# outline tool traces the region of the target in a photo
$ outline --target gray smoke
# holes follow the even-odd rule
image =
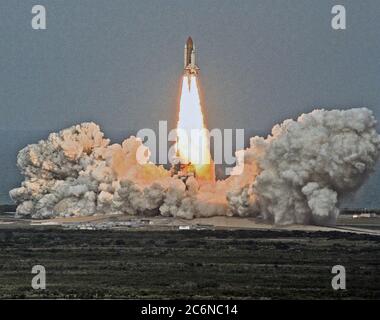
[[[239,192],[229,195],[229,203],[235,212],[244,212],[251,215],[259,215],[266,220],[279,224],[334,224],[339,213],[338,206],[339,200],[349,191],[355,190],[360,186],[374,166],[379,156],[380,138],[376,131],[376,121],[371,111],[365,108],[357,108],[344,111],[334,110],[330,111],[316,110],[308,114],[304,114],[295,121],[287,120],[272,129],[272,134],[265,139],[261,137],[251,138],[250,147],[245,150],[245,167],[249,168],[253,165],[257,168],[249,173],[251,183],[246,184]]]
[[[365,108],[342,111],[336,110],[331,111],[317,110],[299,117],[297,121],[287,120],[272,129],[272,134],[265,139],[261,137],[251,137],[250,147],[244,151],[244,165],[239,163],[235,170],[242,169],[243,174],[212,184],[199,185],[195,178],[189,178],[185,183],[175,177],[170,177],[170,172],[151,163],[139,164],[136,160],[136,150],[143,145],[137,137],[130,137],[121,144],[111,145],[95,123],[84,123],[49,135],[48,139],[28,146],[18,153],[17,164],[25,178],[20,187],[10,191],[11,198],[18,204],[17,215],[35,218],[50,218],[60,216],[73,216],[112,213],[117,214],[174,216],[187,219],[219,215],[259,217],[277,224],[334,224],[339,213],[338,207],[339,201],[347,192],[357,190],[374,166],[380,152],[380,138],[375,129],[376,122],[371,111]]]

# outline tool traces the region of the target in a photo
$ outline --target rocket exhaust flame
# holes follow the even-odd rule
[[[195,170],[196,178],[200,180],[213,181],[215,180],[214,170],[210,152],[209,139],[207,131],[205,127],[196,75],[183,75],[179,114],[179,119],[177,125],[177,132],[176,155],[181,163],[194,166]]]
[[[202,181],[215,182],[215,174],[214,165],[211,158],[208,132],[206,129],[200,98],[197,77],[199,68],[195,63],[195,46],[191,37],[189,37],[186,43],[184,51],[184,75],[182,81],[182,85],[179,112],[179,119],[177,125],[177,141],[175,146],[177,159],[184,167],[186,171],[191,165],[194,169],[197,180]]]

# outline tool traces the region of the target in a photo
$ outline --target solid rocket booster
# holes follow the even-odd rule
[[[197,74],[199,70],[199,68],[196,64],[195,60],[196,56],[196,53],[195,46],[191,37],[188,37],[187,41],[184,48],[184,73],[188,75],[193,74]]]

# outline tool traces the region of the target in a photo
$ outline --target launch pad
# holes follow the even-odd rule
[[[200,217],[188,220],[174,217],[152,216],[119,215],[111,214],[103,214],[88,216],[54,218],[47,220],[26,219],[14,218],[14,213],[4,214],[0,214],[0,226],[3,228],[43,228],[50,227],[67,230],[86,230],[153,231],[166,231],[207,230],[211,231],[216,230],[247,230],[290,231],[319,232],[338,232],[358,234],[366,234],[380,237],[380,217],[371,218],[363,221],[357,219],[350,215],[341,215],[338,219],[336,226],[294,225],[287,225],[281,226],[263,222],[264,221],[250,217],[228,217],[224,216],[204,217]]]

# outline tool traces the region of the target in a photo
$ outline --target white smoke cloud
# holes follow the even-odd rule
[[[229,203],[234,212],[246,212],[255,215],[260,215],[265,219],[278,224],[296,223],[301,224],[334,224],[338,215],[338,202],[346,193],[359,187],[374,166],[380,151],[380,138],[376,131],[376,121],[371,111],[365,108],[357,108],[344,111],[336,110],[329,111],[317,110],[299,117],[297,121],[287,120],[272,129],[272,134],[265,139],[260,137],[251,138],[250,147],[245,150],[245,168],[253,165],[257,166],[257,171],[247,172],[251,182],[238,192],[229,196]]]
[[[142,144],[138,138],[130,137],[121,144],[110,145],[98,126],[93,123],[83,123],[50,135],[48,139],[28,146],[18,153],[17,163],[25,178],[20,187],[10,191],[11,198],[18,204],[17,216],[27,215],[36,218],[44,218],[111,213],[119,214],[172,216],[188,219],[219,215],[260,217],[277,224],[334,224],[338,215],[338,202],[347,191],[352,191],[359,187],[374,166],[380,152],[380,138],[375,129],[376,122],[370,110],[363,108],[343,111],[335,110],[331,111],[317,110],[299,117],[297,121],[287,120],[272,129],[272,134],[265,139],[261,137],[251,137],[250,147],[244,151],[243,174],[210,184],[199,185],[195,178],[190,178],[184,183],[162,167],[150,163],[140,164],[136,161],[136,151]]]

